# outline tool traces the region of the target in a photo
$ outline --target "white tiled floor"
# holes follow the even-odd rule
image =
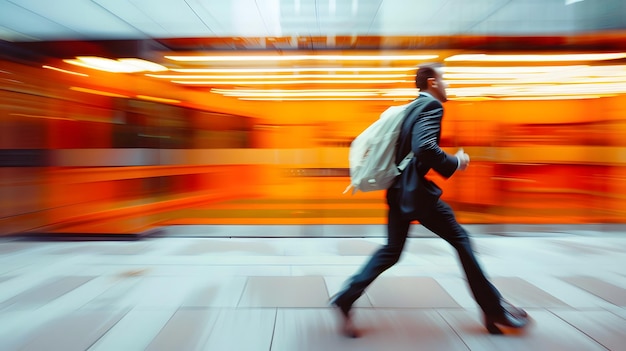
[[[246,238],[245,227],[237,226],[238,237],[202,237],[200,228],[194,228],[194,235],[177,236],[175,229],[164,236],[146,238],[136,241],[26,241],[7,238],[0,240],[0,350],[71,350],[126,351],[139,350],[292,351],[317,350],[626,350],[626,234],[594,232],[560,233],[518,233],[514,236],[475,236],[474,241],[479,259],[492,281],[511,302],[527,309],[534,323],[524,332],[499,336],[488,335],[480,322],[480,315],[468,291],[455,255],[443,240],[430,237],[410,238],[404,255],[399,263],[381,276],[355,305],[355,320],[364,335],[358,339],[347,339],[338,335],[336,317],[327,306],[327,300],[385,239],[378,237],[346,237],[334,227],[318,228],[314,231],[325,235],[314,237]],[[259,226],[250,226],[249,231],[259,233]]]

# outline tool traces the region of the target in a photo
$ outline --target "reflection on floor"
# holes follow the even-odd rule
[[[159,236],[133,241],[44,241],[0,239],[0,350],[214,350],[218,351],[400,350],[626,350],[626,233],[591,231],[517,233],[511,236],[475,235],[474,246],[487,273],[508,300],[529,310],[534,322],[525,332],[500,336],[487,335],[453,252],[442,239],[418,235],[408,240],[406,252],[398,264],[382,275],[355,305],[355,319],[364,336],[349,340],[338,335],[336,317],[327,305],[328,297],[341,288],[342,284],[384,240],[380,235],[350,236],[346,233],[382,233],[382,227],[324,226],[294,227],[226,226],[220,228],[226,235],[209,235],[215,227],[169,228]],[[291,229],[315,235],[287,235]]]

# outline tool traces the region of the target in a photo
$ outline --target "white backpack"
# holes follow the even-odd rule
[[[407,107],[414,102],[398,106],[392,106],[385,110],[378,119],[356,137],[351,143],[349,153],[349,160],[351,184],[345,189],[344,194],[352,188],[352,195],[359,191],[364,192],[388,189],[392,184],[394,180],[408,164],[413,156],[412,151],[397,165],[395,161],[396,146]]]

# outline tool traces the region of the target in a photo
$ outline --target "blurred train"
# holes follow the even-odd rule
[[[385,224],[386,208],[383,192],[342,194],[349,182],[348,151],[352,139],[377,118],[389,105],[406,103],[413,93],[411,70],[403,83],[371,82],[367,89],[334,84],[321,99],[317,83],[303,80],[297,87],[317,98],[297,98],[266,94],[279,91],[275,85],[255,97],[234,94],[259,92],[259,88],[236,89],[237,83],[213,89],[200,89],[143,73],[115,73],[65,65],[58,59],[36,66],[6,59],[0,62],[0,234],[39,233],[125,234],[142,232],[162,225],[193,224]],[[446,104],[441,147],[452,153],[461,146],[473,157],[469,169],[446,180],[432,175],[444,190],[444,199],[454,207],[462,223],[501,224],[626,223],[626,71],[623,57],[614,64],[616,71],[609,74],[590,74],[588,79],[604,78],[610,84],[622,84],[613,91],[582,95],[559,93],[558,89],[566,90],[564,83],[542,82],[527,83],[558,88],[544,94],[464,95],[464,82],[450,83],[451,100]],[[385,87],[392,85],[408,91],[393,98]],[[474,82],[470,90],[479,91],[493,83]],[[455,77],[452,68],[445,75]]]

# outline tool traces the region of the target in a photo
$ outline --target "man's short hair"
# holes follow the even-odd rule
[[[420,90],[424,90],[428,89],[428,78],[436,78],[436,69],[443,67],[443,64],[436,62],[426,63],[419,65],[417,71],[415,79],[416,87]]]

